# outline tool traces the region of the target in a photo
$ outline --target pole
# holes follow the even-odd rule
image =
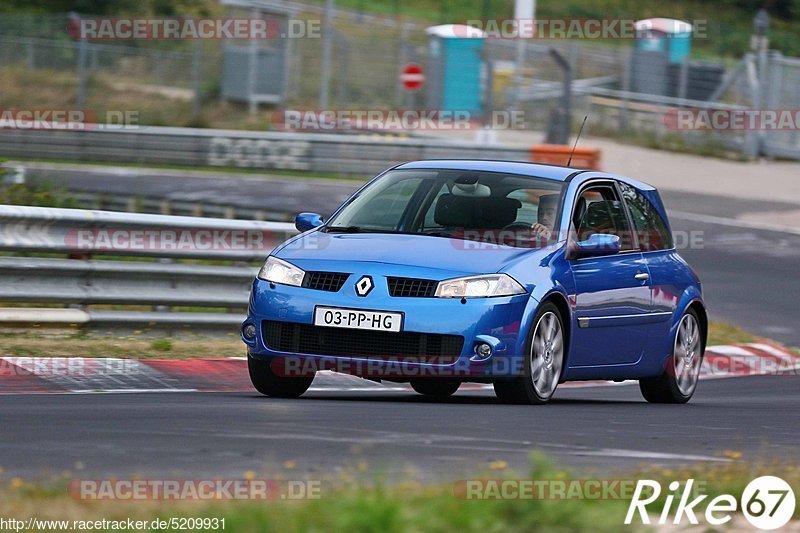
[[[518,37],[516,43],[515,65],[512,92],[512,108],[517,109],[519,105],[519,95],[522,83],[522,71],[525,60],[525,53],[526,39],[534,37],[531,35],[524,35],[521,31],[522,26],[532,27],[535,25],[529,25],[518,22]],[[515,11],[514,18],[519,21],[522,19],[535,19],[536,0],[515,0]]]
[[[201,54],[200,41],[196,39],[193,43],[192,68],[193,101],[192,102],[192,119],[196,122],[200,116],[201,106],[201,78],[200,74],[201,66]]]
[[[320,84],[319,103],[320,109],[324,110],[328,108],[328,103],[331,68],[332,39],[333,31],[333,16],[334,0],[326,0],[324,15],[324,19],[322,51],[322,62],[320,70]]]
[[[259,45],[256,39],[250,39],[248,45],[249,54],[248,61],[248,76],[247,80],[248,104],[250,114],[255,114],[257,110],[256,93],[256,84],[258,73],[258,61]],[[259,18],[260,13],[255,7],[250,15],[254,19]]]

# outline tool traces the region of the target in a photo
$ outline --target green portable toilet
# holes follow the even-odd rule
[[[463,25],[447,24],[427,28],[426,32],[429,39],[429,48],[426,80],[427,90],[426,95],[428,108],[449,111],[469,111],[470,117],[479,118],[482,111],[482,75],[483,61],[482,56],[485,33],[481,30]]]
[[[652,18],[635,22],[636,42],[631,59],[631,91],[657,95],[674,95],[676,83],[671,71],[687,62],[689,57],[693,26],[687,22],[665,18]]]
[[[688,59],[691,47],[691,42],[693,27],[690,23],[674,19],[664,18],[641,19],[635,23],[636,35],[636,48],[640,51],[665,53],[669,64],[682,63]]]

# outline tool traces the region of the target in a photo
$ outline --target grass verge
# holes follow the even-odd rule
[[[41,519],[96,520],[148,520],[181,517],[225,519],[225,530],[240,532],[288,531],[350,531],[383,532],[426,531],[432,532],[545,531],[620,531],[632,496],[622,491],[615,497],[595,498],[588,492],[572,492],[571,496],[506,500],[490,496],[491,491],[480,491],[481,499],[467,498],[457,483],[424,484],[410,479],[391,483],[377,476],[364,475],[355,480],[347,480],[348,472],[318,476],[319,499],[193,502],[179,501],[97,501],[77,500],[67,495],[66,483],[73,474],[67,472],[60,482],[47,485],[30,483],[18,478],[3,480],[0,496],[0,516],[23,520],[33,516]],[[652,520],[656,520],[666,501],[669,482],[694,479],[700,494],[708,494],[705,504],[717,495],[730,494],[740,501],[745,487],[753,479],[762,475],[779,476],[800,492],[800,468],[782,463],[748,463],[739,460],[674,469],[656,467],[601,475],[588,475],[560,468],[541,455],[533,454],[528,475],[519,475],[496,463],[476,480],[530,481],[570,483],[587,479],[632,482],[639,479],[651,479],[662,483],[662,496],[648,508]],[[730,525],[748,525],[737,511]],[[283,474],[270,478],[285,482],[294,476]],[[696,507],[702,521],[704,503]],[[251,472],[239,479],[251,479],[257,476]],[[795,510],[794,518],[800,517],[800,510]]]
[[[138,358],[181,359],[212,357],[239,357],[244,355],[245,348],[236,331],[232,331],[226,338],[205,337],[200,341],[196,339],[172,338],[154,338],[152,334],[145,335],[135,332],[130,335],[111,338],[95,338],[72,332],[40,330],[34,331],[0,332],[0,356],[46,357],[51,356],[114,357]],[[722,322],[711,322],[709,330],[709,346],[725,344],[745,343],[759,341],[757,337],[734,325]]]

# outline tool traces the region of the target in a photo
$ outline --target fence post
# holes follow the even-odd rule
[[[334,0],[326,0],[324,15],[323,31],[322,54],[322,61],[320,69],[320,82],[319,105],[320,109],[324,110],[328,108],[328,102],[330,79],[330,65],[333,40],[333,8]]]
[[[80,39],[78,45],[78,61],[77,72],[78,76],[77,99],[77,108],[83,110],[86,105],[86,66],[88,41],[85,39]]]
[[[191,72],[193,90],[192,113],[192,120],[196,122],[200,116],[201,106],[201,54],[202,52],[200,42],[199,40],[194,40],[193,44],[192,65],[192,74]]]
[[[27,43],[26,50],[26,59],[27,67],[32,70],[36,68],[35,63],[35,58],[34,39],[26,39]]]
[[[618,118],[619,122],[618,127],[621,132],[627,131],[629,119],[628,114],[631,85],[631,67],[632,55],[627,48],[620,47],[620,53],[622,56],[622,84],[623,94],[620,105]]]

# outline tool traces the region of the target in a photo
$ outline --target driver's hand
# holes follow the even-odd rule
[[[550,238],[551,234],[551,230],[546,226],[540,223],[535,223],[531,228],[532,231],[537,238],[541,238],[546,240]]]

